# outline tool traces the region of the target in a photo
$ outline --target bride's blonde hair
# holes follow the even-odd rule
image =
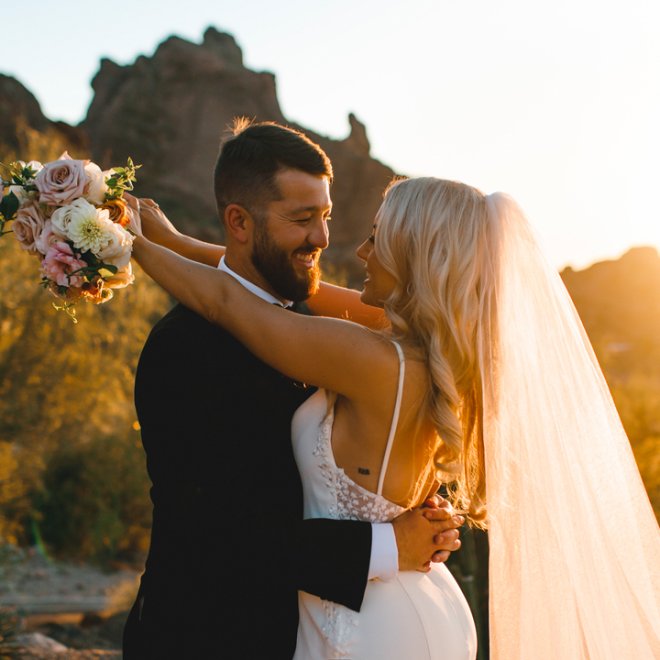
[[[452,482],[449,491],[456,507],[466,511],[473,524],[482,525],[485,518],[485,480],[483,430],[483,406],[479,363],[479,324],[484,312],[484,283],[487,258],[484,248],[484,236],[488,215],[485,197],[481,192],[465,184],[432,178],[397,179],[390,184],[376,218],[375,251],[381,264],[396,279],[396,286],[384,306],[394,336],[418,348],[427,362],[430,378],[430,387],[421,412],[423,417],[431,421],[438,435],[435,447],[435,462],[443,480]]]

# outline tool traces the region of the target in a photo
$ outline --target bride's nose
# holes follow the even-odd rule
[[[356,253],[357,257],[363,261],[366,262],[370,252],[370,248],[371,244],[368,238],[357,248]]]

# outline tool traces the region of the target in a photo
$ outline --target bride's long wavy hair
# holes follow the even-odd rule
[[[390,184],[376,218],[375,251],[381,264],[396,280],[395,288],[384,305],[394,336],[416,347],[426,360],[430,377],[430,386],[421,413],[423,418],[430,419],[437,432],[435,463],[442,481],[451,481],[449,493],[456,507],[466,511],[471,524],[483,527],[486,514],[482,385],[480,366],[483,362],[480,350],[484,317],[491,314],[489,281],[492,270],[485,242],[488,213],[485,196],[476,189],[461,183],[432,178],[397,179]]]
[[[486,196],[463,184],[433,179],[414,179],[397,182],[389,189],[377,219],[375,254],[398,283],[385,305],[395,335],[424,352],[431,381],[423,411],[437,429],[436,463],[443,470],[456,468],[454,497],[475,525],[485,526],[487,476],[489,547],[490,652],[492,658],[657,658],[660,636],[660,543],[657,522],[603,374],[575,308],[557,270],[548,263],[520,207],[502,192]],[[558,520],[557,504],[568,502]],[[622,547],[621,539],[633,539]]]

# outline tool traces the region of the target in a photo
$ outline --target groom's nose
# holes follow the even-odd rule
[[[315,220],[311,226],[308,238],[309,242],[315,247],[323,249],[327,248],[329,244],[329,233],[327,219],[320,217]]]

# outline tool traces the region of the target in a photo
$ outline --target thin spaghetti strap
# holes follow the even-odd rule
[[[402,349],[396,341],[392,341],[397,351],[399,359],[399,373],[397,393],[396,397],[394,410],[388,438],[379,476],[377,491],[377,495],[382,495],[383,486],[393,443],[396,432],[400,412],[405,372],[405,361]]]

